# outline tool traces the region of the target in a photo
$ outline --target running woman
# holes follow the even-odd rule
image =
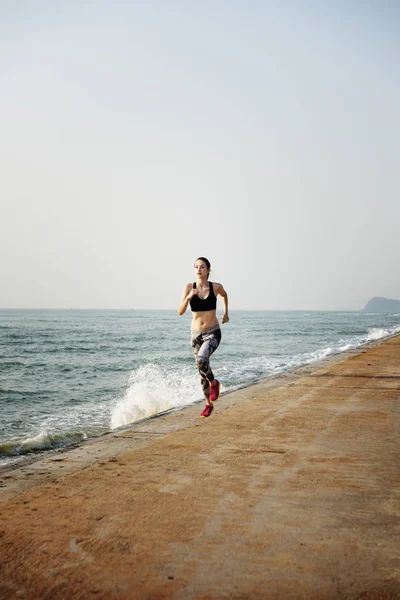
[[[189,302],[192,312],[191,335],[191,343],[197,366],[199,370],[202,388],[205,399],[205,406],[200,417],[209,417],[213,409],[213,403],[219,396],[220,383],[214,376],[210,366],[210,356],[217,348],[221,340],[221,329],[216,315],[217,295],[221,295],[224,311],[221,323],[227,323],[229,319],[228,312],[228,296],[222,284],[209,281],[211,266],[209,261],[204,257],[199,257],[194,264],[196,282],[186,284],[183,290],[182,297],[178,310],[178,315],[182,315],[186,312]]]

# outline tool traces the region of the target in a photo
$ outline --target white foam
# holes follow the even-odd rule
[[[339,349],[340,352],[343,352],[352,348],[356,347],[356,345],[351,343],[347,343],[347,344],[340,346]]]
[[[46,449],[52,446],[53,441],[51,437],[44,431],[35,436],[24,440],[19,444],[23,453],[25,452],[32,451],[37,450],[35,451]]]
[[[400,326],[397,326],[392,328],[388,330],[379,328],[373,328],[368,331],[367,341],[375,341],[389,336],[394,335],[400,332]]]
[[[198,376],[193,369],[184,368],[168,370],[168,368],[152,364],[145,364],[131,374],[128,387],[123,398],[116,405],[111,416],[111,428],[114,429],[171,409],[188,405],[201,398]]]
[[[330,355],[334,352],[333,348],[329,347],[328,347],[316,351],[311,353],[310,354],[310,361],[312,362],[320,360],[325,358]]]
[[[59,446],[67,445],[75,442],[79,442],[87,438],[87,434],[85,432],[71,431],[60,432],[51,434],[44,430],[35,436],[27,438],[19,442],[15,442],[10,450],[14,453],[19,454],[24,454],[35,451],[45,450]]]
[[[339,346],[338,350],[341,352],[348,350],[352,348],[356,348],[363,344],[367,342],[375,341],[400,333],[400,326],[394,326],[388,329],[380,328],[370,328],[367,334],[358,338],[345,340],[342,339],[338,341]]]

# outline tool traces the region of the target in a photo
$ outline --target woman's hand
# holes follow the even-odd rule
[[[229,322],[229,318],[228,314],[224,313],[222,318],[222,322],[223,324]]]
[[[187,300],[190,300],[194,295],[198,295],[198,289],[196,288],[191,288],[190,292],[189,293],[186,297]]]

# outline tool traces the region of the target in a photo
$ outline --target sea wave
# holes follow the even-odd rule
[[[116,405],[111,416],[111,428],[114,429],[155,415],[173,409],[189,405],[200,399],[198,377],[193,369],[183,366],[179,372],[153,363],[149,363],[140,367],[131,373],[128,386],[124,396]]]
[[[0,457],[8,457],[19,456],[42,451],[54,449],[78,443],[90,437],[98,436],[100,432],[98,430],[90,432],[90,434],[80,431],[69,431],[52,434],[43,431],[35,436],[26,438],[21,440],[11,440],[0,443]]]
[[[375,341],[400,333],[400,326],[395,326],[389,329],[375,328],[371,328],[368,332],[367,341]]]
[[[341,352],[354,348],[356,348],[364,344],[369,342],[376,341],[387,338],[400,333],[400,325],[396,325],[392,327],[387,329],[381,328],[370,328],[365,335],[365,333],[356,337],[348,339],[347,340],[343,339],[339,340],[339,346],[338,350]]]

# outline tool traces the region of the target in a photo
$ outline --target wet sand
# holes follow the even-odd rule
[[[270,599],[389,599],[400,598],[400,335],[386,341],[354,350],[219,398],[211,418],[199,420],[201,405],[152,419],[62,452],[54,452],[0,473],[0,598],[53,599],[119,598],[124,599]]]

